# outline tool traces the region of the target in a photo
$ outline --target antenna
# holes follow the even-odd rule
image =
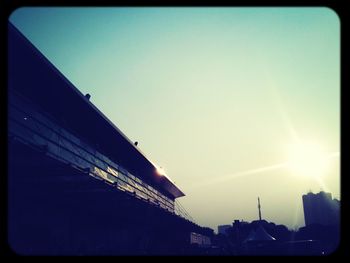
[[[261,209],[260,200],[258,196],[258,205],[259,217],[259,221],[261,221]]]

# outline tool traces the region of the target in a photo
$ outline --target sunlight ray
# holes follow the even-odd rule
[[[239,178],[244,176],[257,174],[270,171],[286,168],[289,166],[289,162],[285,162],[281,163],[258,168],[240,172],[229,174],[224,175],[218,178],[211,179],[202,181],[201,183],[197,183],[194,187],[195,188],[201,187],[226,181]],[[329,158],[339,157],[340,153],[338,152],[332,152],[327,155],[328,159]],[[322,184],[322,187],[326,186],[321,182],[322,183],[319,182],[317,183]]]
[[[256,174],[269,171],[280,169],[286,166],[287,165],[286,161],[285,163],[283,163],[267,166],[250,170],[246,171],[238,172],[233,174],[229,174],[222,176],[221,177],[205,181],[202,182],[197,184],[196,187],[201,187],[205,185],[208,185],[217,183],[225,181],[232,179],[234,179],[245,176],[250,175]]]
[[[276,87],[277,86],[274,80],[271,76],[269,69],[269,67],[265,65],[263,68],[263,70],[266,80],[268,84],[267,87],[273,99],[273,101],[282,120],[289,134],[294,142],[298,142],[299,141],[299,137],[296,130],[293,125],[291,120],[288,115],[282,102],[283,101],[281,95],[278,91]]]

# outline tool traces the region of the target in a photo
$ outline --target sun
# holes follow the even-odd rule
[[[157,174],[161,176],[164,176],[165,175],[165,171],[162,167],[158,167],[157,165],[156,170]]]
[[[312,142],[300,142],[289,145],[288,153],[289,152],[288,166],[293,174],[306,177],[321,177],[326,173],[329,166],[329,157],[327,153],[323,150],[321,146]]]

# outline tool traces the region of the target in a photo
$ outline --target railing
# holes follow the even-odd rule
[[[174,201],[164,195],[137,177],[128,172],[128,171],[105,156],[86,143],[76,137],[65,128],[63,128],[55,123],[45,114],[41,113],[17,94],[10,94],[9,105],[9,135],[14,136],[20,139],[25,143],[38,147],[46,146],[47,150],[47,154],[56,159],[70,163],[84,170],[89,170],[89,174],[95,177],[101,178],[118,189],[131,194],[138,198],[151,203],[169,211],[174,214]]]

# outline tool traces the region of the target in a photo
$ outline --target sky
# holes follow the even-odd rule
[[[74,7],[70,8],[21,8],[14,11],[9,19],[83,94],[90,93],[92,102],[125,134],[153,161],[164,169],[166,173],[187,196],[178,199],[197,224],[217,229],[217,225],[230,224],[236,219],[248,221],[258,220],[257,197],[261,197],[262,219],[294,229],[304,225],[302,195],[310,191],[317,192],[324,189],[340,200],[340,24],[337,14],[329,8],[160,8],[130,8]]]

